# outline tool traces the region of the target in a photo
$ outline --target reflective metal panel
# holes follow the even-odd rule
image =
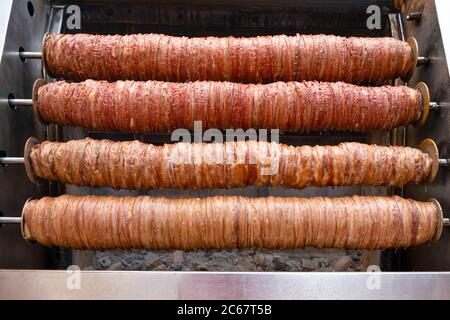
[[[449,71],[444,48],[450,44],[443,42],[449,39],[450,31],[447,27],[447,17],[443,16],[444,11],[448,15],[449,1],[410,0],[405,2],[403,10],[403,17],[412,12],[422,12],[421,21],[403,21],[405,37],[413,36],[417,39],[419,47],[419,55],[432,58],[430,64],[417,68],[408,86],[414,87],[418,82],[423,81],[427,84],[430,90],[431,99],[444,106],[439,110],[430,112],[429,118],[423,127],[409,126],[407,130],[406,141],[407,146],[418,146],[425,138],[432,138],[436,143],[443,159],[450,155],[450,119],[449,115],[450,99],[450,84]],[[403,254],[403,270],[420,271],[450,271],[450,230],[445,228],[439,241],[431,245],[425,245],[406,250]],[[444,211],[444,217],[450,217],[450,167],[441,166],[435,181],[430,185],[407,185],[404,190],[404,196],[419,200],[423,200],[433,197],[439,201]]]
[[[78,274],[61,271],[0,271],[0,299],[450,299],[450,274],[446,273],[271,273],[224,273],[182,272],[84,271]]]
[[[32,51],[40,51],[42,38],[45,31],[50,7],[46,1],[34,0],[29,1],[33,9],[29,9],[28,1],[22,0],[15,1],[1,1],[0,7],[1,23],[3,24],[0,38],[5,37],[0,66],[0,150],[10,156],[23,156],[23,146],[29,136],[36,136],[41,138],[45,136],[44,128],[34,120],[31,108],[27,107],[19,107],[12,109],[8,103],[8,97],[14,96],[18,98],[31,98],[31,89],[36,78],[41,77],[41,60],[30,60],[22,61],[19,56],[19,48]],[[24,241],[21,235],[19,226],[4,226],[0,231],[0,268],[40,268],[49,267],[50,249],[38,246],[31,246]],[[43,187],[39,190],[28,180],[23,165],[10,165],[6,167],[0,165],[0,211],[6,216],[20,216],[23,204],[30,197],[38,197],[46,193]],[[7,11],[8,5],[12,7]]]

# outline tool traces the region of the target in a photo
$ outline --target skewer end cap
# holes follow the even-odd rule
[[[47,39],[50,35],[51,34],[47,32],[43,35],[41,47],[42,65],[42,73],[43,77],[46,73],[49,77],[54,78],[55,78],[53,74],[49,71],[48,65],[46,60],[45,49]]]
[[[436,216],[437,220],[436,229],[435,233],[432,239],[432,242],[438,241],[440,238],[442,233],[444,216],[443,217],[443,212],[442,208],[440,204],[435,198],[432,198],[428,200],[431,201],[435,207],[436,209]]]
[[[419,149],[423,152],[429,155],[432,159],[432,166],[430,174],[427,179],[425,183],[430,184],[435,180],[439,167],[439,152],[436,143],[431,139],[426,139],[422,141],[423,142],[419,145]]]
[[[405,82],[409,81],[415,71],[417,66],[418,56],[418,45],[417,40],[413,37],[409,37],[406,42],[410,45],[412,53],[411,52],[412,56],[411,58],[413,63],[412,64],[412,68],[409,73],[408,73],[400,78]]]
[[[32,198],[28,198],[23,207],[21,215],[21,230],[22,236],[26,242],[31,243],[33,242],[31,238],[31,236],[26,224],[25,223],[25,211],[27,207],[27,204],[32,200],[33,200]]]
[[[48,123],[42,119],[42,118],[39,111],[38,104],[38,92],[39,88],[46,84],[45,80],[41,78],[39,78],[34,82],[32,92],[32,102],[33,112],[35,116],[39,121],[41,123],[45,125],[48,125]]]
[[[32,183],[37,184],[38,180],[34,173],[31,163],[31,161],[30,157],[32,148],[36,145],[39,144],[39,140],[37,138],[31,137],[27,140],[27,141],[24,148],[24,163],[26,172],[28,177]]]
[[[427,85],[423,82],[419,82],[416,86],[415,89],[419,91],[421,95],[422,103],[422,110],[420,116],[420,117],[417,122],[416,121],[417,126],[423,126],[427,120],[428,118],[430,107],[430,93]]]

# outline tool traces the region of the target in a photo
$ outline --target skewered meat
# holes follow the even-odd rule
[[[79,80],[89,79],[115,81],[120,79],[127,80],[156,80],[180,82],[198,80],[206,80],[263,83],[278,81],[318,80],[325,81],[343,81],[351,83],[375,83],[407,75],[413,70],[415,64],[413,51],[409,43],[390,38],[341,37],[330,35],[302,35],[290,36],[282,35],[242,38],[226,37],[222,38],[210,37],[187,38],[155,34],[110,35],[68,34],[48,34],[44,40],[43,56],[46,69],[52,77]]]
[[[78,126],[97,131],[123,131],[135,133],[170,132],[178,128],[193,129],[194,121],[201,121],[203,127],[224,129],[235,128],[276,129],[293,132],[316,131],[328,129],[364,131],[370,130],[389,129],[414,122],[420,117],[422,96],[419,91],[403,86],[361,87],[340,82],[336,83],[302,82],[279,82],[265,85],[243,84],[224,82],[171,83],[154,81],[143,82],[123,81],[113,83],[89,80],[79,83],[56,82],[46,84],[38,89],[36,105],[40,117],[46,122]]]
[[[83,249],[125,249],[134,248],[157,249],[181,249],[186,250],[261,247],[279,249],[302,247],[313,247],[377,249],[414,246],[438,238],[442,228],[436,207],[432,202],[419,202],[398,197],[364,197],[322,198],[249,198],[236,196],[222,197],[175,199],[148,197],[80,196],[65,195],[55,198],[48,197],[27,202],[24,208],[24,238],[46,245]]]
[[[409,182],[418,183],[426,179],[431,171],[432,160],[430,156],[415,148],[395,146],[390,147],[355,143],[342,143],[336,146],[306,146],[296,147],[271,142],[244,141],[220,143],[180,143],[157,146],[136,141],[130,142],[117,142],[87,139],[64,142],[44,142],[33,147],[30,156],[31,168],[36,176],[49,180],[58,180],[69,184],[98,187],[107,186],[120,189],[183,188],[229,188],[256,185],[282,186],[296,188],[302,188],[310,186],[375,185],[401,186]]]

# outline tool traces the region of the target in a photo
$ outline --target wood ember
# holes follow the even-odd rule
[[[350,256],[347,255],[342,257],[334,264],[332,270],[337,272],[341,271],[345,271],[353,265],[354,261]]]

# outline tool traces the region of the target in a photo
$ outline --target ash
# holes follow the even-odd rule
[[[171,251],[123,250],[115,250],[95,251],[92,260],[92,265],[85,270],[140,270],[163,271],[289,271],[293,272],[298,271],[362,271],[363,267],[361,250],[315,249],[311,248],[288,250],[269,250],[252,248],[254,249],[244,249],[201,251],[183,251],[179,250]]]

